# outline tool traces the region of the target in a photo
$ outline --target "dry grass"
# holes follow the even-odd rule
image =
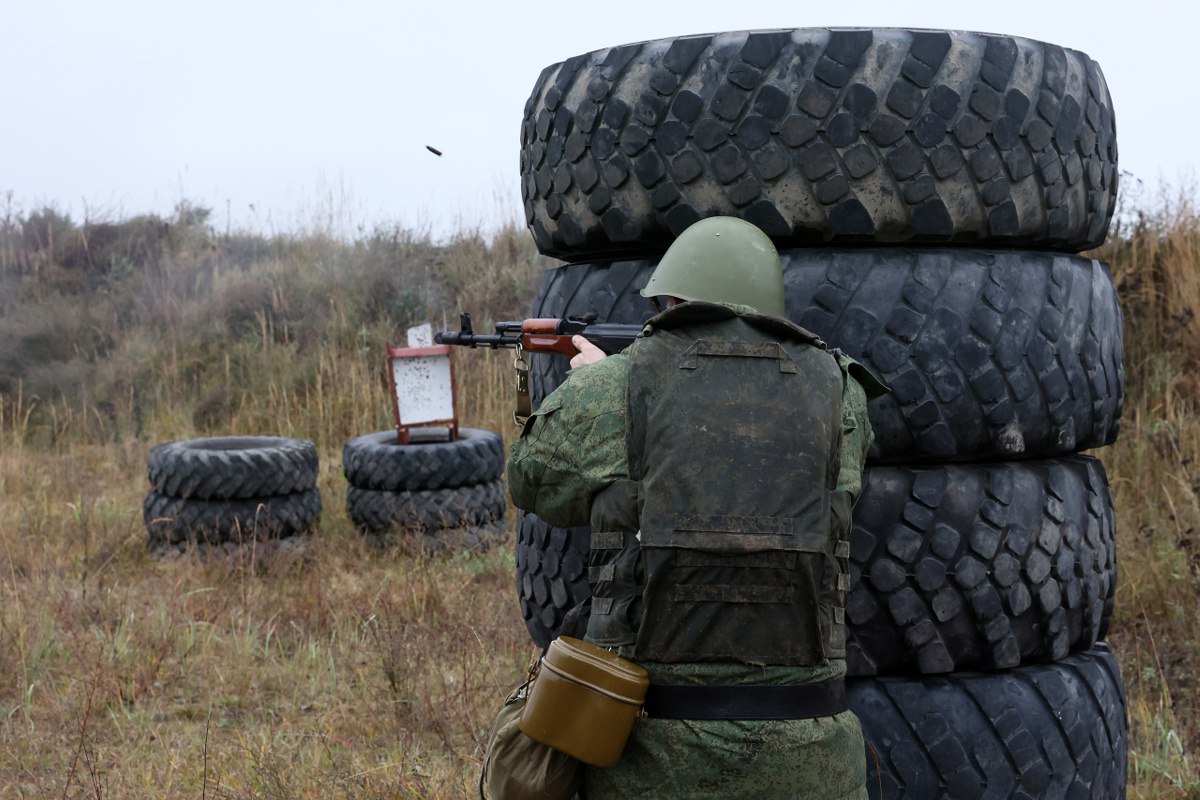
[[[444,248],[393,230],[349,244],[318,232],[294,239],[215,238],[186,225],[173,231],[182,245],[98,292],[94,265],[58,268],[43,250],[15,260],[13,239],[0,243],[0,275],[18,301],[0,310],[0,378],[8,369],[9,390],[0,392],[0,677],[0,797],[416,798],[469,796],[474,790],[481,744],[503,694],[528,665],[531,647],[517,608],[511,543],[487,552],[432,556],[413,548],[374,549],[354,534],[342,508],[341,445],[350,437],[391,426],[383,349],[431,309],[471,307],[479,321],[523,316],[545,263],[512,229],[487,240],[473,232]],[[159,561],[147,557],[141,511],[148,449],[157,442],[217,432],[274,433],[311,438],[319,445],[324,510],[319,536],[302,552]],[[461,424],[509,432],[509,356],[462,353],[472,368],[459,370]],[[31,339],[21,318],[46,318],[75,323],[72,337]],[[77,343],[95,332],[111,345],[104,357],[79,356]]]
[[[1200,797],[1200,761],[1193,750],[1200,739],[1200,379],[1200,319],[1200,220],[1188,190],[1152,201],[1152,209],[1123,213],[1121,224],[1097,255],[1110,264],[1122,301],[1126,327],[1126,400],[1121,434],[1116,444],[1097,453],[1106,462],[1118,515],[1118,588],[1110,641],[1119,660],[1126,685],[1131,723],[1130,797]]]
[[[0,797],[453,797],[470,795],[482,742],[500,697],[527,664],[531,649],[513,595],[514,560],[509,545],[481,553],[430,556],[413,549],[374,550],[352,532],[341,508],[340,448],[331,440],[321,447],[324,512],[320,535],[303,552],[262,555],[248,549],[235,558],[154,560],[144,554],[145,534],[140,515],[148,441],[131,438],[89,444],[86,415],[63,404],[46,413],[56,428],[40,434],[27,428],[35,410],[13,403],[0,421],[0,520],[0,654],[0,767]],[[303,394],[269,390],[269,406],[249,416],[282,420],[279,430],[339,429],[336,404],[318,386]],[[495,388],[485,383],[464,386],[465,396],[482,400]],[[504,379],[507,365],[496,359],[484,379]],[[360,397],[372,397],[375,381],[363,379]],[[467,413],[464,423],[492,426]]]
[[[483,553],[430,556],[402,548],[379,552],[357,539],[342,511],[341,445],[347,438],[390,425],[381,351],[407,324],[427,315],[453,326],[458,309],[473,310],[479,329],[496,318],[523,316],[544,266],[522,231],[509,229],[491,238],[468,232],[444,247],[400,230],[375,231],[349,243],[318,231],[295,238],[213,235],[195,208],[185,207],[155,248],[146,248],[146,231],[162,231],[142,217],[128,237],[153,260],[133,271],[120,251],[123,228],[105,228],[110,257],[62,267],[48,241],[75,243],[70,225],[48,212],[0,220],[0,402],[0,769],[0,797],[142,798],[469,797],[473,794],[482,740],[503,692],[522,672],[532,649],[517,611],[511,543]],[[1200,383],[1200,217],[1184,201],[1124,215],[1122,226],[1098,255],[1110,263],[1126,306],[1128,391],[1121,439],[1103,452],[1118,504],[1120,577],[1111,640],[1126,678],[1131,719],[1130,796],[1141,798],[1200,797],[1198,668],[1200,651]],[[141,512],[147,451],[157,442],[196,435],[267,432],[311,438],[319,444],[324,511],[319,537],[302,553],[159,561],[146,557]],[[459,370],[462,423],[512,433],[509,355],[464,352],[472,367]],[[76,335],[23,339],[19,319],[49,312]]]

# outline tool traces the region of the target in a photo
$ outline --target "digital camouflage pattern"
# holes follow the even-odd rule
[[[632,797],[640,793],[661,798],[813,798],[817,800],[858,800],[866,797],[864,745],[858,721],[851,711],[833,717],[807,720],[743,721],[644,720],[637,725],[620,762],[614,768],[587,768],[582,796],[590,800]],[[629,477],[625,439],[628,356],[618,355],[572,371],[565,383],[543,401],[512,450],[508,466],[508,483],[514,504],[557,526],[568,527],[592,524],[593,502],[610,486]],[[729,663],[643,664],[653,682],[668,684],[700,683],[714,685],[756,684],[781,685],[817,682],[843,677],[846,662],[833,658],[816,667],[755,666]],[[866,394],[857,380],[847,379],[842,398],[843,439],[837,489],[858,499],[863,463],[873,437],[867,417]],[[838,357],[844,372],[853,364],[848,358]]]
[[[771,800],[865,800],[865,748],[858,718],[850,711],[831,717],[801,720],[747,721],[721,720],[639,720],[618,764],[610,769],[586,767],[580,796],[586,800],[613,800],[617,798],[650,797],[666,800],[725,800],[742,797]],[[821,668],[765,667],[725,664],[645,664],[652,682],[677,685],[701,683],[776,685],[834,679],[844,676],[843,660]]]
[[[515,506],[535,513],[549,524],[561,527],[589,525],[592,503],[596,496],[614,482],[628,477],[625,443],[626,416],[627,356],[619,354],[570,372],[566,381],[547,397],[526,423],[524,432],[512,448],[507,467],[508,487]]]
[[[513,445],[507,467],[508,488],[515,506],[535,513],[548,523],[562,528],[589,525],[592,500],[611,483],[628,477],[625,445],[627,369],[627,356],[620,354],[569,372],[568,379],[545,399],[527,423],[525,432]],[[857,500],[862,488],[862,470],[873,435],[868,419],[866,393],[856,380],[847,380],[842,400],[843,439],[837,488]],[[841,354],[837,357],[844,371],[854,361]]]

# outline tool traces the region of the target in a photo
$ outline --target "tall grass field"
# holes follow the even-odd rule
[[[455,329],[459,310],[471,310],[477,330],[527,315],[543,271],[556,263],[537,254],[525,230],[461,231],[443,243],[401,227],[338,235],[321,226],[281,235],[218,231],[205,208],[182,202],[170,218],[150,215],[83,224],[50,208],[24,209],[11,200],[0,212],[0,798],[453,798],[474,796],[484,741],[502,696],[522,675],[534,650],[517,610],[512,540],[484,552],[427,553],[415,545],[379,549],[361,540],[345,515],[341,452],[347,439],[393,426],[384,351],[418,321]],[[1200,213],[1184,199],[1166,197],[1123,208],[1107,243],[1093,254],[1109,263],[1125,313],[1127,395],[1118,443],[1095,452],[1107,466],[1118,513],[1118,587],[1110,639],[1127,686],[1130,720],[1129,796],[1136,798],[1200,798],[1200,380]],[[267,433],[310,439],[318,445],[323,512],[317,536],[302,550],[149,557],[141,507],[148,488],[145,463],[152,445],[185,437]],[[460,423],[513,435],[511,352],[463,351],[457,361]]]

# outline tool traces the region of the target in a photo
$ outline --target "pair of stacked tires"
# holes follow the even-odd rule
[[[393,544],[402,536],[417,536],[426,550],[438,550],[452,547],[483,548],[506,538],[505,496],[502,479],[505,461],[503,443],[499,433],[471,428],[459,429],[457,438],[450,440],[445,428],[413,429],[409,444],[400,444],[395,429],[360,436],[345,443],[343,454],[343,470],[348,483],[345,510],[358,531],[377,544]]]
[[[742,217],[766,231],[781,249],[788,316],[888,380],[893,392],[869,404],[875,436],[851,535],[852,588],[847,599],[849,695],[867,738],[870,796],[892,798],[1124,797],[1127,743],[1124,691],[1116,663],[1102,640],[1111,614],[1115,581],[1114,514],[1104,467],[1081,451],[1111,443],[1117,434],[1123,397],[1122,321],[1106,265],[1074,254],[1103,242],[1116,199],[1116,145],[1111,100],[1099,67],[1082,53],[1016,37],[940,31],[803,29],[695,36],[615,47],[570,59],[544,70],[525,108],[521,164],[526,217],[541,252],[571,262],[546,273],[534,304],[536,318],[594,313],[599,321],[632,323],[650,316],[638,291],[673,238],[699,218],[720,214]],[[520,520],[517,550],[518,593],[529,632],[542,645],[556,634],[566,612],[587,599],[588,529],[556,529],[525,513]],[[564,361],[543,356],[532,363],[535,402],[565,379]]]
[[[148,457],[148,475],[151,487],[143,506],[149,549],[153,553],[181,552],[192,547],[233,546],[246,543],[285,540],[312,530],[319,520],[322,502],[317,488],[318,454],[313,441],[271,436],[267,437],[222,437],[182,440],[155,446]]]

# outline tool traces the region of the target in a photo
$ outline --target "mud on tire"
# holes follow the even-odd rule
[[[650,41],[596,50],[545,68],[526,103],[521,133],[521,177],[526,219],[541,252],[570,261],[629,253],[661,253],[682,230],[700,218],[719,214],[744,217],[784,246],[858,243],[959,244],[1083,250],[1103,243],[1117,197],[1117,150],[1111,97],[1099,67],[1084,53],[1022,38],[953,31],[878,29],[797,29],[721,33]]]
[[[893,393],[870,403],[869,411],[876,438],[869,457],[875,463],[970,461],[1057,456],[1111,443],[1118,433],[1124,394],[1122,320],[1115,289],[1105,266],[1099,261],[1046,252],[904,248],[782,250],[787,316],[860,361],[891,384]],[[656,264],[652,259],[572,264],[546,271],[534,307],[534,314],[553,317],[594,313],[601,322],[638,323],[650,316],[647,302],[637,294]],[[533,397],[537,403],[566,377],[564,359],[536,356],[531,364]]]

